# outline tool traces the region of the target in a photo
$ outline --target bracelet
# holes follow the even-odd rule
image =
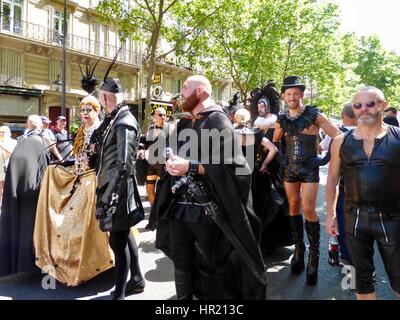
[[[197,161],[190,160],[189,163],[189,170],[188,175],[193,176],[194,176],[198,174],[199,166],[199,162]]]

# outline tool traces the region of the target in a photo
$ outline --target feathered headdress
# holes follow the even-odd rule
[[[106,91],[114,93],[118,93],[122,92],[122,89],[119,80],[120,79],[108,77],[108,75],[116,61],[119,54],[122,48],[122,45],[117,52],[112,62],[109,66],[106,72],[102,83],[100,89]]]
[[[270,80],[261,87],[262,88],[258,87],[250,91],[250,95],[251,107],[250,107],[252,123],[259,116],[258,107],[259,102],[264,102],[267,107],[268,105],[270,109],[270,113],[277,115],[279,113],[281,105],[281,101],[280,94],[273,80]]]
[[[82,89],[86,91],[86,92],[90,94],[95,90],[98,83],[98,80],[94,77],[94,73],[96,68],[100,60],[99,58],[92,68],[86,59],[86,66],[85,71],[87,72],[84,72],[81,65],[79,63],[79,67],[82,75],[81,84]]]
[[[228,115],[234,115],[237,110],[241,108],[240,103],[240,92],[236,92],[233,97],[229,102],[229,106],[227,106],[223,108],[225,113]]]

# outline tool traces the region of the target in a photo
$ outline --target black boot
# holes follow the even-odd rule
[[[183,271],[175,269],[175,284],[176,288],[177,300],[192,300],[193,298],[193,284],[192,273],[187,271]]]
[[[303,219],[301,215],[297,215],[295,216],[291,216],[290,218],[292,230],[293,239],[295,244],[295,251],[293,257],[291,261],[291,274],[299,275],[305,268],[304,263],[304,257],[305,247],[303,239],[304,235],[303,228]]]
[[[305,221],[305,227],[307,234],[310,246],[309,247],[309,254],[307,268],[307,284],[312,286],[316,285],[318,277],[319,252],[320,238],[320,225],[319,221],[313,222]]]

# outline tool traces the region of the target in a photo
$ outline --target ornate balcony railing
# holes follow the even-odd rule
[[[0,16],[0,32],[9,34],[26,39],[32,40],[59,47],[62,47],[64,38],[62,33],[57,30],[48,28],[37,24],[11,18],[3,15],[4,16]],[[116,53],[119,48],[111,45],[99,42],[75,35],[69,34],[66,43],[67,49],[97,56],[113,59]],[[142,62],[142,54],[139,52],[130,50],[122,49],[118,57],[117,61],[123,62],[139,66]]]

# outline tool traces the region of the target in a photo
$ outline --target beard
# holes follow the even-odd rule
[[[196,92],[194,92],[188,97],[183,99],[182,104],[182,110],[185,112],[190,112],[200,103],[200,99],[197,97]]]
[[[374,113],[370,113],[360,114],[362,115],[358,116],[357,121],[358,123],[365,126],[369,126],[373,125],[378,121],[381,114],[380,112],[376,112]],[[367,116],[369,117],[366,117]]]

